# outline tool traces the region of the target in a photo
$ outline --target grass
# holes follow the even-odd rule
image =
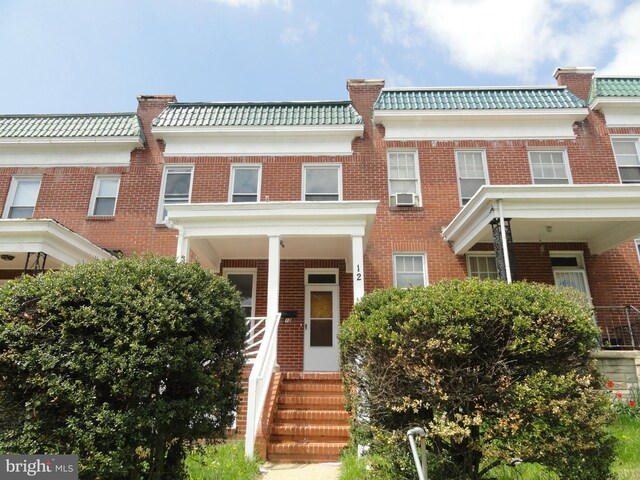
[[[189,480],[255,480],[259,474],[258,464],[254,461],[247,460],[244,454],[244,443],[230,441],[223,444],[212,446],[205,446],[194,449],[188,456],[186,460],[187,471]]]
[[[614,469],[618,476],[619,480],[635,480],[640,479],[640,419],[621,416],[612,426],[610,431],[619,441],[617,460]],[[516,467],[507,467],[492,470],[492,475],[499,480],[558,480],[557,475],[549,472],[542,466],[535,464],[523,464]],[[365,461],[357,461],[356,454],[352,450],[343,457],[340,480],[361,480],[364,476],[366,471]]]

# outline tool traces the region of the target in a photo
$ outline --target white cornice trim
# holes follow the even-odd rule
[[[203,134],[230,134],[243,135],[272,134],[276,133],[283,134],[292,134],[301,133],[311,135],[315,133],[333,133],[331,132],[351,133],[355,135],[362,135],[364,128],[363,124],[354,124],[356,125],[314,126],[248,126],[210,127],[193,127],[189,126],[181,127],[152,127],[152,132],[156,138],[162,139],[166,134],[176,134],[182,136],[187,136]]]
[[[383,124],[382,119],[387,118],[428,118],[432,117],[443,118],[473,118],[478,117],[482,119],[491,118],[503,118],[507,117],[530,118],[566,117],[575,121],[584,119],[588,114],[588,108],[569,108],[565,109],[502,109],[464,110],[460,109],[444,110],[374,110],[374,122]]]
[[[589,106],[592,110],[599,110],[610,106],[617,107],[623,107],[627,106],[630,108],[637,108],[640,104],[640,97],[595,97],[591,102]]]
[[[18,138],[14,137],[0,138],[0,145],[81,145],[91,145],[95,144],[110,145],[122,145],[130,146],[132,149],[144,146],[144,143],[141,137],[119,136],[115,137],[22,137]]]

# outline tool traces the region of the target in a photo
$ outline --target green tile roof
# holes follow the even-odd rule
[[[640,77],[630,78],[601,78],[593,77],[589,99],[590,101],[597,97],[640,97]]]
[[[511,109],[553,109],[582,108],[586,107],[586,103],[565,88],[550,87],[544,88],[462,88],[383,90],[374,104],[374,109],[379,110],[488,110]]]
[[[259,126],[331,126],[354,125],[362,124],[362,119],[349,101],[337,101],[333,102],[264,102],[232,103],[179,103],[169,104],[165,110],[152,122],[154,127],[218,127]]]
[[[50,115],[0,115],[0,138],[61,138],[84,137],[139,137],[143,136],[142,128],[138,116],[134,113],[106,113],[102,114],[72,114]]]

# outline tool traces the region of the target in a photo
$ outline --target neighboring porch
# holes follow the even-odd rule
[[[628,282],[640,282],[640,271],[634,245],[630,241],[640,236],[640,185],[521,185],[517,186],[483,186],[443,231],[444,238],[451,243],[454,253],[468,255],[470,272],[477,257],[495,254],[495,276],[509,282],[521,279],[572,287],[592,298],[598,323],[602,329],[602,348],[640,349],[640,300],[627,287]]]
[[[78,263],[115,258],[107,251],[95,245],[85,238],[52,219],[0,219],[0,281],[11,279],[24,273],[34,274],[41,273],[47,270],[57,270],[65,266],[72,266]]]

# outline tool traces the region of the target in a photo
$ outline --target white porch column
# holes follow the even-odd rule
[[[353,286],[354,304],[358,302],[363,297],[365,292],[364,283],[364,275],[363,240],[363,236],[352,236],[352,264]]]
[[[268,239],[269,250],[268,259],[268,282],[267,305],[267,317],[271,318],[277,314],[279,310],[279,295],[280,273],[280,236],[269,236]]]
[[[178,262],[189,262],[189,240],[184,234],[184,229],[181,227],[177,227],[179,232],[177,238],[177,250],[176,257]]]
[[[504,217],[502,200],[498,200],[500,225],[502,245],[504,261],[505,266],[507,283],[512,283],[511,269],[509,251],[509,246],[507,242],[505,227],[505,221]]]

